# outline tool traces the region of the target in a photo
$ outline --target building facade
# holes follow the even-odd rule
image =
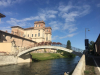
[[[95,54],[100,55],[100,33],[95,43]]]
[[[37,21],[35,22],[34,23],[34,27],[27,28],[23,28],[18,26],[15,26],[11,27],[12,29],[11,33],[15,35],[16,35],[27,38],[28,39],[30,39],[37,42],[51,42],[51,34],[52,36],[51,31],[52,31],[51,27],[45,27],[45,22],[43,21]]]

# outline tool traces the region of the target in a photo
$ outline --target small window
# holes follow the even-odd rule
[[[46,41],[48,41],[48,37],[46,37]]]
[[[28,36],[29,38],[29,33]]]
[[[35,38],[37,36],[35,33]]]
[[[33,38],[33,33],[32,36]]]
[[[39,29],[38,31],[40,31]]]
[[[37,28],[37,25],[36,26]]]
[[[40,35],[40,33],[38,33],[38,38]]]
[[[25,35],[23,33],[23,37],[25,37]]]
[[[48,33],[48,30],[47,31]]]
[[[40,23],[39,26],[40,28]]]

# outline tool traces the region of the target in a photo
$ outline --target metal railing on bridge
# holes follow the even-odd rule
[[[16,47],[14,47],[16,51],[13,53],[9,55],[16,55],[20,52],[24,51],[31,48],[41,46],[56,46],[60,47],[67,48],[67,45],[59,43],[58,41],[58,43],[54,42],[53,43],[51,42],[40,42],[42,43],[37,43],[33,46],[27,47],[28,48],[23,47],[25,48],[14,46]],[[72,45],[70,50],[72,50],[76,52],[83,53],[84,50],[74,47],[73,48]]]

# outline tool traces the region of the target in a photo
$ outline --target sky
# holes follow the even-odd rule
[[[52,41],[55,42],[60,42],[63,44],[67,44],[67,41],[70,40],[71,42],[71,46],[82,49],[84,50],[85,48],[84,44],[85,36],[85,28],[86,30],[86,38],[90,40],[88,41],[93,41],[95,42],[97,38],[100,33],[100,0],[0,0],[0,13],[1,13],[7,16],[6,17],[1,19],[0,26],[0,30],[6,31],[7,30],[10,34],[11,30],[11,27],[14,26],[19,26],[23,28],[33,27],[35,21],[44,21],[46,25],[46,27],[50,26],[52,29]],[[89,28],[90,31],[88,31]],[[86,29],[87,27],[88,29]]]

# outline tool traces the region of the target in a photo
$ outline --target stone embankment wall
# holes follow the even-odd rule
[[[85,55],[83,54],[81,58],[73,72],[72,75],[84,75],[85,67]]]
[[[9,55],[3,56],[5,55],[0,55],[0,66],[12,64],[16,64],[16,60],[17,62],[16,57],[12,56],[7,56]]]
[[[25,54],[19,57],[11,55],[0,55],[0,66],[12,64],[25,63],[29,62],[28,63],[32,62],[31,57],[32,56],[28,53],[29,54]]]

